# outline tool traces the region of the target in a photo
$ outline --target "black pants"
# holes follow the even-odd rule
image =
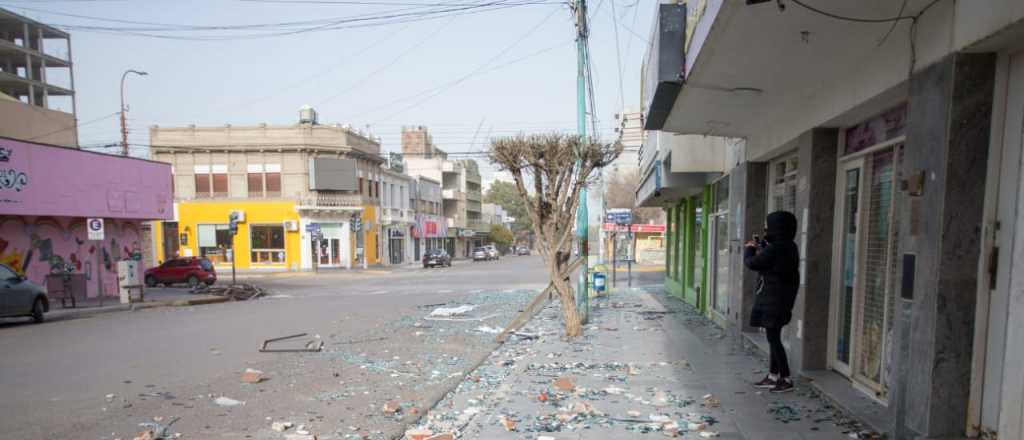
[[[785,378],[790,377],[790,371],[787,356],[781,338],[781,334],[782,328],[766,328],[765,330],[770,349],[770,373]]]

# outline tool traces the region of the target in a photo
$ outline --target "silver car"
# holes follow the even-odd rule
[[[49,311],[49,306],[46,291],[43,287],[31,282],[6,265],[0,264],[0,317],[8,317],[29,316],[37,323],[44,321],[44,313]]]

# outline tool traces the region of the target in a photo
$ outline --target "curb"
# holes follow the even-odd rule
[[[48,319],[56,321],[62,320],[83,318],[108,313],[127,311],[134,311],[162,307],[174,307],[200,305],[213,304],[227,302],[230,298],[206,295],[195,298],[187,299],[156,301],[130,304],[121,304],[99,308],[88,308],[63,312],[58,315]]]

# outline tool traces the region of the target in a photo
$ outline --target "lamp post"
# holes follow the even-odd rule
[[[120,84],[120,91],[121,109],[120,116],[122,140],[122,155],[127,156],[129,155],[126,120],[125,112],[126,110],[124,96],[124,86],[126,77],[131,73],[141,76],[147,76],[147,72],[129,69],[123,73]]]

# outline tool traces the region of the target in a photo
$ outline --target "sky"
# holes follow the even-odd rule
[[[549,0],[498,10],[370,27],[323,30],[268,37],[197,41],[178,38],[214,35],[251,36],[261,31],[177,31],[160,33],[177,38],[155,38],[125,33],[124,28],[147,27],[132,22],[215,26],[289,22],[399,13],[428,4],[488,3],[481,0],[0,0],[0,6],[49,24],[68,27],[71,32],[80,144],[87,149],[119,142],[119,81],[126,68],[147,71],[147,77],[128,76],[125,88],[132,155],[146,156],[149,126],[294,124],[301,106],[309,103],[318,111],[321,123],[349,124],[382,137],[384,151],[399,151],[401,126],[416,125],[428,126],[438,147],[450,152],[483,151],[490,137],[554,130],[576,132],[576,55],[572,14],[565,1]],[[591,58],[600,138],[614,139],[615,115],[624,108],[639,108],[640,68],[653,18],[655,0],[589,0],[591,19]],[[478,159],[485,182],[493,179],[494,168],[483,159]]]

